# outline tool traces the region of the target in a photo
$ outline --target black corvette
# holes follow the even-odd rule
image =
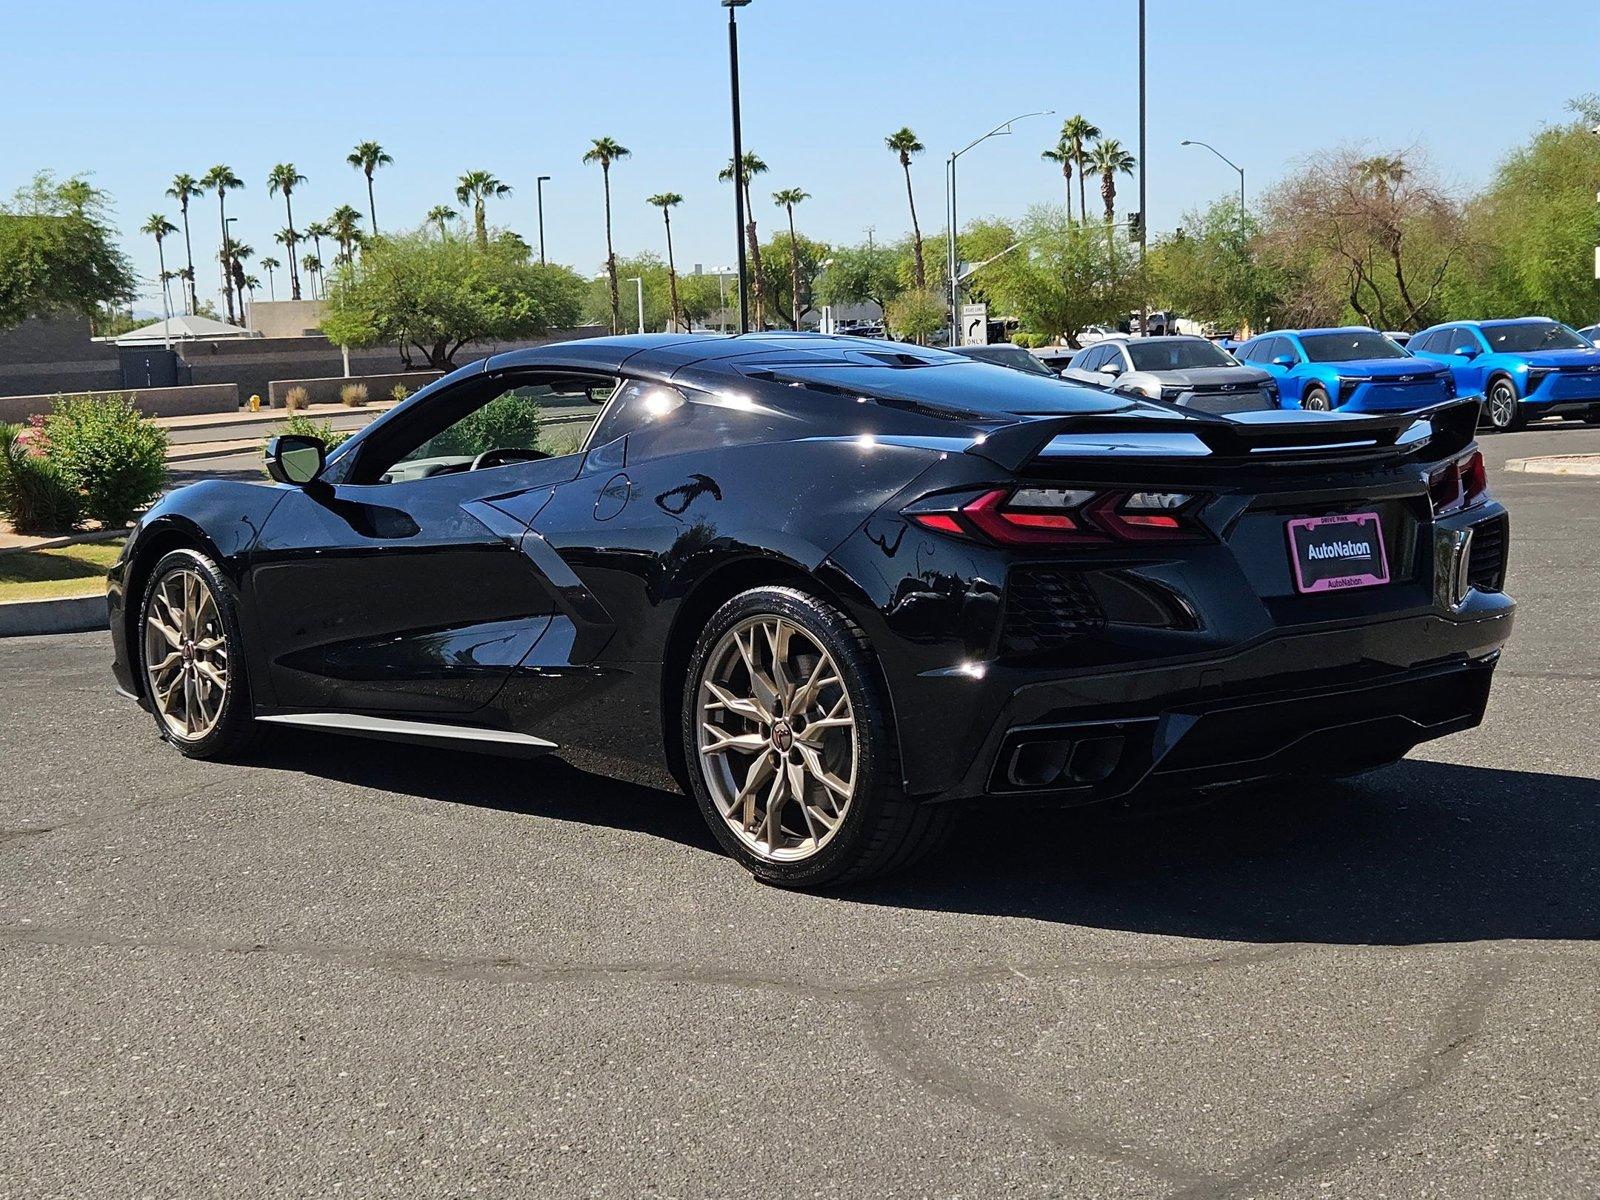
[[[848,337],[663,335],[561,344],[482,360],[426,388],[326,456],[315,440],[281,436],[267,450],[272,482],[205,481],[170,494],[139,523],[110,579],[116,678],[186,756],[232,756],[275,723],[516,754],[573,746],[664,765],[696,799],[721,844],[760,878],[796,887],[859,878],[909,863],[947,828],[957,801],[988,808],[1026,797],[1078,804],[1295,774],[1341,775],[1395,761],[1419,742],[1478,724],[1515,607],[1502,590],[1508,540],[1507,512],[1489,497],[1474,440],[1476,400],[1383,417],[1273,412],[1224,417],[1097,392],[931,350]],[[581,450],[551,457],[534,448],[530,406],[559,397],[603,406]]]

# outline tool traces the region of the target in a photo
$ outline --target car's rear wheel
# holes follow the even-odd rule
[[[139,642],[143,689],[162,736],[186,756],[207,759],[233,756],[245,751],[256,738],[232,588],[211,559],[196,551],[184,548],[165,555],[151,572],[140,611]]]
[[[1317,385],[1312,385],[1304,391],[1302,398],[1302,408],[1309,411],[1330,412],[1333,406],[1326,390]]]
[[[1526,412],[1510,379],[1503,376],[1498,376],[1489,382],[1484,407],[1484,418],[1490,427],[1497,432],[1509,432],[1522,428],[1527,422]]]
[[[762,587],[743,592],[723,605],[704,628],[686,677],[682,738],[692,789],[704,817],[720,844],[760,880],[781,886],[812,887],[861,880],[909,865],[941,840],[954,816],[946,806],[911,803],[902,793],[887,698],[864,633],[840,611],[809,593],[786,587]]]

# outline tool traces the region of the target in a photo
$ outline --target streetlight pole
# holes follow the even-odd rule
[[[542,184],[552,179],[547,175],[539,175],[536,181],[538,220],[539,252],[541,265],[546,265],[544,217],[542,194]]]
[[[637,295],[638,331],[641,335],[645,332],[644,300],[643,296],[642,277],[630,277],[628,281],[636,283]]]
[[[960,286],[957,247],[957,162],[960,157],[991,137],[1011,134],[1014,122],[1036,116],[1053,115],[1055,110],[1042,110],[1018,115],[1008,120],[948,156],[946,165],[947,213],[947,273],[949,285],[950,316],[949,325],[949,346],[958,345]]]
[[[1139,249],[1139,285],[1141,301],[1140,336],[1148,336],[1148,298],[1146,290],[1145,262],[1149,221],[1146,178],[1147,170],[1147,82],[1146,59],[1146,1],[1139,0],[1138,8],[1139,102],[1139,186],[1140,208]]]
[[[752,0],[721,0],[722,5],[729,10],[729,53],[733,159],[731,176],[735,193],[736,236],[739,309],[739,332],[743,334],[749,332],[749,312],[745,237],[746,217],[744,205],[744,178],[736,12],[738,8],[748,5]]]
[[[1211,145],[1200,140],[1186,139],[1181,142],[1181,146],[1198,146],[1206,149],[1239,174],[1239,219],[1240,251],[1244,283],[1248,286],[1252,281],[1252,271],[1247,252],[1246,187],[1246,174],[1245,169],[1232,161]],[[1253,314],[1247,312],[1245,322],[1247,326],[1253,324]]]

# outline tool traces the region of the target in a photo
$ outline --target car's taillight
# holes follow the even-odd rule
[[[1184,541],[1205,538],[1204,530],[1193,517],[1197,497],[1187,493],[1139,492],[1027,487],[1014,489],[994,489],[944,508],[936,497],[905,511],[907,518],[923,527],[938,532],[985,539],[1003,545],[1104,545],[1119,541]]]
[[[1428,480],[1433,512],[1437,515],[1468,507],[1488,495],[1488,486],[1485,465],[1481,452],[1474,450],[1470,454],[1446,464],[1434,471]]]

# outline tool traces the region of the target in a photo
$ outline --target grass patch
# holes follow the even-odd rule
[[[116,560],[125,539],[119,538],[113,540],[79,543],[52,549],[0,554],[0,601],[35,600],[102,594],[106,591],[106,573]]]

